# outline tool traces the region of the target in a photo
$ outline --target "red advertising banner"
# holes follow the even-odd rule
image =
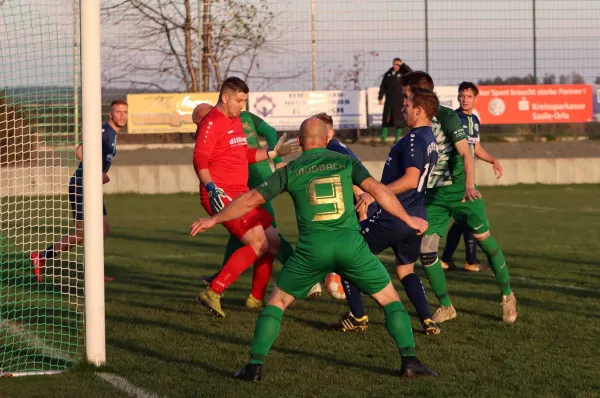
[[[551,123],[574,123],[589,122],[593,120],[592,103],[592,85],[525,85],[503,86],[479,86],[479,94],[475,107],[475,112],[479,117],[482,124],[528,124]]]

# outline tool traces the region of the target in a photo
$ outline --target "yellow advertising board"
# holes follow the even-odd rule
[[[192,113],[195,107],[202,103],[207,103],[213,105],[217,102],[219,93],[215,92],[203,93],[191,92],[193,93],[165,93],[131,94],[127,94],[127,101],[129,106],[128,121],[128,132],[132,134],[151,134],[174,133],[195,133],[196,127],[192,120]]]

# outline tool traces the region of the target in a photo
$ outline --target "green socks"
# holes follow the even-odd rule
[[[503,253],[497,244],[494,238],[491,235],[483,240],[478,242],[478,243],[482,250],[486,255],[494,273],[498,284],[503,295],[510,295],[511,291],[509,283],[509,276],[508,271]]]
[[[257,320],[252,345],[250,351],[251,358],[248,364],[264,364],[267,354],[279,333],[283,310],[275,306],[267,305]],[[409,316],[401,302],[396,301],[389,304],[384,307],[385,321],[387,331],[393,337],[401,356],[415,356],[415,344]]]
[[[436,258],[435,262],[429,266],[423,266],[430,285],[434,293],[442,306],[450,306],[451,302],[448,295],[446,285],[446,281],[443,269],[440,260],[435,253]]]
[[[388,127],[383,127],[381,133],[381,143],[385,144],[387,138],[389,133],[389,131]],[[401,128],[396,128],[395,131],[395,142],[399,141],[402,136],[403,129]]]
[[[390,303],[384,307],[385,321],[386,328],[388,332],[394,340],[400,353],[401,357],[410,356],[415,356],[415,344],[409,315],[400,301],[396,301]]]
[[[289,258],[293,255],[294,251],[294,249],[290,243],[280,234],[279,233],[280,242],[280,246],[276,256],[276,259],[282,263],[280,264],[285,264]]]
[[[277,337],[279,333],[281,321],[284,311],[277,307],[268,304],[257,319],[254,334],[252,345],[250,351],[251,358],[248,364],[263,364],[270,349]]]
[[[402,132],[403,132],[402,128],[397,128],[395,131],[395,140],[396,142],[399,141],[402,136]]]
[[[385,144],[387,138],[389,133],[388,131],[388,127],[383,127],[381,133],[381,143]]]

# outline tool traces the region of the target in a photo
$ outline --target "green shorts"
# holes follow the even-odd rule
[[[485,208],[485,204],[483,199],[479,199],[472,201],[461,202],[464,193],[455,194],[439,195],[432,196],[426,198],[426,204],[428,228],[424,235],[426,236],[436,234],[441,237],[445,236],[448,230],[450,219],[454,219],[455,222],[476,234],[486,233],[490,227]]]
[[[364,293],[370,295],[377,293],[387,286],[391,280],[387,270],[377,257],[371,253],[365,241],[359,231],[342,231],[344,232],[316,233],[309,236],[300,237],[294,253],[286,263],[279,274],[276,284],[279,289],[297,298],[304,298],[315,284],[324,280],[327,274],[335,272],[354,284]]]

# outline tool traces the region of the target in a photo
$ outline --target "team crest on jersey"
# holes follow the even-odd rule
[[[262,97],[257,98],[256,103],[255,101],[254,107],[257,113],[263,117],[266,117],[272,113],[276,106],[272,98],[265,95],[260,96]]]

